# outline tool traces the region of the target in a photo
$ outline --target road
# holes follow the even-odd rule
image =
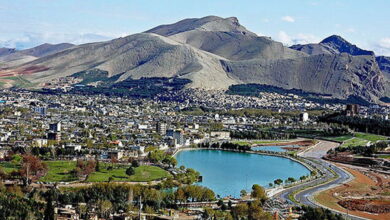
[[[315,193],[329,189],[350,181],[354,178],[352,175],[340,168],[320,158],[325,155],[327,151],[334,148],[338,146],[338,144],[333,142],[324,141],[320,141],[316,146],[300,154],[300,156],[304,157],[306,162],[320,171],[323,175],[319,178],[309,182],[292,187],[276,195],[276,196],[281,198],[285,200],[291,204],[295,203],[289,199],[289,195],[298,190],[302,190],[295,195],[295,199],[300,203],[306,205],[314,207],[322,206],[314,201],[313,197]],[[342,213],[334,209],[333,211],[341,214],[348,219],[360,220],[366,218],[362,218],[355,216],[347,215],[346,213]],[[331,169],[334,173],[333,173],[328,169]],[[333,174],[336,173],[336,176]]]

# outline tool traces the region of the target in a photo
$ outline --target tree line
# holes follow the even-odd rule
[[[230,135],[232,138],[239,139],[267,139],[271,140],[286,139],[295,139],[297,136],[295,134],[287,133],[282,133],[270,131],[259,130],[257,131],[231,131]]]
[[[215,143],[211,143],[213,144],[207,143],[202,143],[198,144],[198,147],[201,148],[220,149],[227,150],[234,150],[242,152],[245,152],[251,150],[250,146],[246,145],[242,145],[229,142],[225,142],[221,143],[217,142]]]
[[[352,117],[346,116],[340,113],[333,113],[335,114],[331,114],[319,117],[319,121],[329,123],[335,123],[349,126],[352,129],[359,132],[371,133],[380,135],[389,136],[390,136],[390,122],[388,121],[378,117],[370,118]]]

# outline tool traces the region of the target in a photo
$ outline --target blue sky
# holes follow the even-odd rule
[[[78,44],[109,39],[144,31],[160,24],[172,23],[185,18],[213,15],[224,17],[236,16],[245,27],[260,35],[269,36],[288,45],[299,43],[318,42],[329,35],[338,34],[360,47],[373,50],[379,55],[390,55],[390,0],[268,0],[264,1],[260,0],[0,0],[0,46],[23,48],[35,46],[45,42],[52,43],[69,42]]]

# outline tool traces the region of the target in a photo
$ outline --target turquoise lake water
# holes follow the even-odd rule
[[[252,150],[256,151],[260,150],[261,151],[266,151],[281,152],[285,152],[289,151],[282,148],[285,147],[297,147],[299,146],[291,145],[287,145],[283,146],[266,146],[252,147]]]
[[[257,150],[264,151],[282,152],[286,152],[288,150],[283,149],[282,146],[261,146],[259,147],[252,147],[252,150],[257,151]]]
[[[291,176],[298,180],[300,176],[307,175],[310,173],[308,169],[299,163],[285,158],[245,153],[232,152],[216,150],[190,150],[179,152],[176,156],[179,166],[183,165],[188,168],[192,168],[200,172],[204,182],[198,184],[209,188],[222,197],[229,196],[239,197],[240,191],[245,188],[249,193],[252,184],[258,184],[267,187],[269,183],[279,178],[284,180]]]

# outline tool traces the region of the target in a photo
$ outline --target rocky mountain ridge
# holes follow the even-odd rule
[[[191,83],[186,86],[191,88],[214,89],[227,89],[230,85],[252,83],[276,86],[285,89],[301,89],[305,91],[323,94],[328,94],[335,98],[345,99],[351,96],[358,96],[368,101],[377,102],[385,93],[387,82],[373,54],[359,48],[336,36],[331,36],[319,44],[308,46],[303,45],[299,48],[295,46],[289,48],[267,37],[260,37],[244,28],[235,17],[223,18],[212,16],[201,18],[186,19],[173,24],[161,25],[142,33],[107,41],[73,46],[63,50],[43,56],[17,66],[0,71],[0,81],[2,74],[20,75],[36,85],[61,77],[70,76],[81,71],[86,71],[95,69],[107,72],[110,77],[117,76],[114,83],[120,83],[130,79],[158,77],[190,79]]]

